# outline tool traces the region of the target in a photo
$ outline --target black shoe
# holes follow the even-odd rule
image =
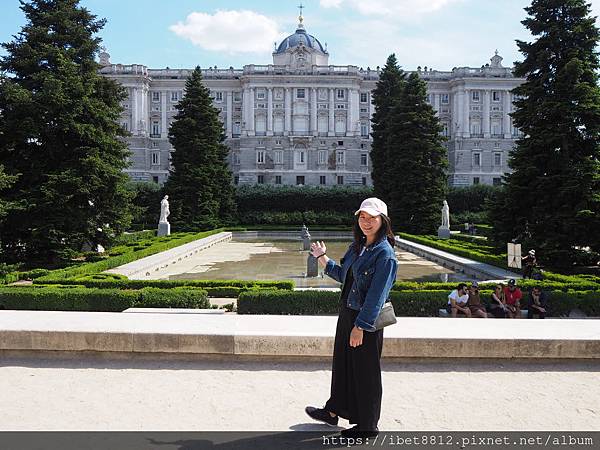
[[[379,431],[378,429],[372,430],[361,430],[358,424],[354,427],[347,429],[341,431],[341,436],[347,438],[370,438],[378,436]]]
[[[323,422],[331,426],[337,426],[338,422],[338,415],[332,417],[328,411],[310,406],[305,407],[305,412],[313,419],[317,421]]]

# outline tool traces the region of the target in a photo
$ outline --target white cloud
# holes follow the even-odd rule
[[[352,8],[364,15],[373,15],[390,16],[391,19],[409,18],[439,10],[448,5],[462,1],[463,0],[320,0],[320,5],[325,8],[336,7],[340,7],[344,1]]]
[[[269,53],[273,50],[273,42],[282,40],[287,34],[279,32],[277,22],[265,16],[252,11],[244,10],[217,10],[213,15],[200,12],[190,13],[184,21],[171,26],[170,30],[180,37],[190,40],[193,44],[206,50],[233,54],[240,53]]]
[[[461,66],[479,67],[489,62],[496,47],[504,58],[503,65],[512,66],[516,49],[512,35],[500,40],[496,35],[490,36],[483,35],[475,44],[470,30],[433,29],[425,35],[406,35],[403,28],[382,18],[375,18],[358,21],[346,21],[340,24],[337,34],[338,41],[346,43],[343,47],[332,51],[330,64],[351,64],[365,68],[369,65],[372,70],[378,65],[382,67],[391,53],[395,53],[399,63],[405,71],[415,70],[419,66],[445,71]],[[377,33],[369,33],[364,30],[377,30]]]

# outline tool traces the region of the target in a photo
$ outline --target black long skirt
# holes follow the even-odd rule
[[[349,345],[350,334],[357,316],[358,312],[342,305],[338,319],[335,338],[332,368],[331,395],[324,408],[348,420],[352,424],[357,424],[361,430],[376,430],[380,416],[382,393],[382,386],[380,361],[383,343],[383,329],[373,332],[363,331],[363,344],[354,348]]]

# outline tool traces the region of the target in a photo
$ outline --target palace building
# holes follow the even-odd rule
[[[297,30],[278,45],[273,52],[273,64],[265,65],[248,64],[241,69],[206,68],[201,71],[222,120],[230,153],[229,162],[236,184],[333,185],[370,185],[371,118],[374,111],[371,94],[378,80],[380,69],[329,65],[329,51],[319,40],[306,32],[301,15]],[[507,158],[520,132],[512,126],[510,115],[513,99],[512,89],[525,80],[513,77],[511,68],[502,67],[502,58],[496,53],[488,63],[479,68],[459,67],[447,72],[418,67],[417,72],[428,83],[428,100],[436,110],[448,138],[449,184],[456,186],[479,184],[499,184],[504,173],[508,171]],[[152,69],[136,64],[127,65],[111,63],[107,52],[100,53],[101,74],[117,81],[127,89],[128,97],[123,103],[122,126],[132,134],[127,140],[132,156],[128,173],[133,180],[163,183],[169,175],[171,145],[168,140],[168,129],[176,113],[175,106],[185,93],[184,86],[191,69]]]

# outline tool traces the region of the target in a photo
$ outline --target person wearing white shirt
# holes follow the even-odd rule
[[[467,285],[464,283],[460,283],[457,287],[457,289],[453,290],[448,296],[448,303],[446,309],[449,314],[454,318],[460,313],[467,317],[471,317],[471,312],[468,304],[469,294],[468,296]]]

